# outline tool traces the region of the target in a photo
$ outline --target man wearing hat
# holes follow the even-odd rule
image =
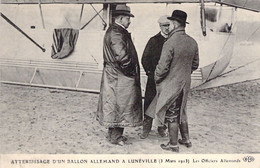
[[[159,26],[161,31],[154,36],[150,38],[144,50],[142,58],[142,64],[148,78],[146,86],[145,94],[144,107],[144,111],[146,111],[156,94],[156,87],[154,79],[154,72],[160,58],[162,49],[164,43],[167,39],[169,32],[169,30],[170,20],[167,19],[168,15],[162,15],[158,20]],[[140,135],[140,138],[143,139],[147,138],[148,135],[151,130],[152,126],[153,118],[150,117],[146,115],[144,115],[143,131]],[[164,124],[164,126],[160,126],[157,128],[159,135],[163,137],[167,135],[166,134],[165,132],[167,128]]]
[[[118,4],[113,12],[114,22],[105,33],[103,45],[103,53],[104,65],[97,112],[97,119],[101,125],[108,127],[108,139],[112,144],[125,145],[127,141],[127,138],[123,136],[124,127],[131,126],[138,126],[142,125],[142,102],[140,82],[140,69],[136,50],[131,38],[130,33],[126,30],[130,24],[130,18],[135,16],[130,12],[130,8],[124,4]]]
[[[155,78],[157,94],[148,108],[146,112],[146,115],[157,119],[158,123],[162,125],[168,122],[169,141],[166,145],[161,143],[161,148],[165,150],[169,150],[175,152],[179,152],[178,141],[181,145],[185,145],[187,147],[191,147],[192,145],[189,138],[188,125],[186,111],[186,106],[188,94],[190,88],[191,80],[191,73],[198,68],[199,62],[198,46],[196,41],[191,37],[185,33],[185,27],[188,22],[186,23],[187,15],[184,11],[178,10],[174,10],[171,17],[167,18],[171,20],[170,29],[170,33],[168,39],[164,44],[162,51],[161,56],[155,71]],[[180,128],[182,139],[178,140],[178,129]]]

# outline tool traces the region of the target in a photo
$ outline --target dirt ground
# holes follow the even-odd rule
[[[99,154],[103,153],[108,154],[149,154],[172,153],[167,151],[163,151],[159,145],[168,141],[168,138],[160,138],[154,128],[148,138],[141,141],[137,135],[141,131],[141,127],[131,128],[126,128],[124,133],[132,144],[125,146],[116,146],[109,143],[105,138],[107,132],[106,128],[100,126],[95,119],[95,111],[97,106],[98,94],[41,88],[2,84],[0,88],[0,154],[7,154]],[[180,145],[180,153],[199,154],[232,153],[260,153],[260,139],[259,135],[260,129],[260,80],[251,81],[209,89],[191,92],[188,102],[188,111],[191,140],[193,144],[193,148],[187,148]]]

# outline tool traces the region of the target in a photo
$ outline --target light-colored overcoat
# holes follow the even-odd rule
[[[155,78],[157,94],[148,108],[146,112],[147,115],[154,118],[158,118],[160,124],[164,123],[166,111],[172,104],[177,98],[182,91],[183,95],[180,111],[180,122],[187,120],[186,109],[186,105],[187,101],[188,93],[190,89],[191,79],[191,73],[198,68],[199,62],[198,46],[196,42],[193,38],[186,34],[184,28],[177,28],[171,33],[168,39],[164,44],[159,62],[156,68],[155,73]]]
[[[125,29],[121,26],[114,23],[114,24],[109,27],[104,37],[103,55],[104,61],[104,66],[101,84],[98,106],[97,113],[97,119],[101,125],[109,127],[141,126],[142,122],[142,105],[140,81],[140,69],[136,50],[132,41],[130,33]]]

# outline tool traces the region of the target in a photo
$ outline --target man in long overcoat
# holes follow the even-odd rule
[[[186,111],[186,106],[188,94],[190,88],[191,80],[191,73],[198,68],[199,62],[198,50],[198,46],[195,40],[185,33],[185,30],[187,15],[184,11],[178,10],[174,10],[171,17],[167,18],[171,20],[170,30],[172,30],[167,41],[165,42],[162,50],[161,57],[155,71],[155,80],[156,84],[157,94],[145,114],[158,120],[160,124],[168,123],[169,140],[169,144],[161,144],[161,148],[165,150],[170,150],[175,152],[179,152],[179,148],[177,144],[178,140],[178,127],[180,130],[182,137],[179,141],[179,143],[188,147],[191,147],[191,143],[189,139],[187,118]]]
[[[144,50],[142,58],[142,64],[148,78],[145,91],[144,106],[144,111],[146,111],[156,94],[156,87],[154,79],[154,72],[160,58],[162,49],[164,43],[167,39],[169,32],[169,30],[170,20],[167,19],[168,15],[162,15],[158,20],[159,26],[161,31],[154,36],[150,38]],[[153,118],[150,117],[144,114],[143,130],[141,134],[140,133],[140,138],[143,139],[147,138],[148,135],[151,130],[152,126]],[[167,127],[164,125],[165,126],[160,126],[157,128],[159,135],[163,137],[166,135],[165,132]]]
[[[124,127],[129,126],[138,126],[142,125],[142,105],[140,81],[140,69],[136,50],[132,41],[130,33],[126,30],[130,24],[130,18],[135,16],[130,12],[130,8],[124,4],[118,4],[114,12],[115,21],[108,29],[104,37],[103,56],[104,62],[104,66],[101,84],[98,106],[97,113],[97,119],[101,125],[108,127],[108,140],[113,144],[124,145],[127,139],[123,135]]]

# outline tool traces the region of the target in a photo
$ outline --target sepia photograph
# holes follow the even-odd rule
[[[0,9],[1,14],[0,21],[0,168],[30,168],[64,166],[80,167],[96,165],[107,167],[109,163],[122,166],[142,166],[159,167],[160,163],[166,167],[191,165],[198,163],[216,167],[240,167],[260,167],[260,161],[260,67],[260,1],[256,0],[1,0]]]

